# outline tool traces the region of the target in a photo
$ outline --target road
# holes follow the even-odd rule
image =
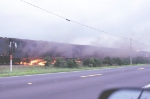
[[[141,88],[145,86],[150,84],[150,76],[149,78],[150,72],[150,66],[135,66],[131,67],[125,67],[121,68],[105,69],[96,70],[80,71],[64,73],[58,73],[39,75],[32,75],[16,77],[0,77],[0,99],[97,99],[98,95],[104,90],[109,88],[120,87],[139,87]]]

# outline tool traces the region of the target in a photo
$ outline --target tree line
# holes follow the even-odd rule
[[[130,58],[126,58],[114,57],[113,58],[108,56],[104,58],[90,58],[82,59],[82,61],[80,61],[76,59],[67,59],[67,60],[63,58],[56,58],[55,62],[53,62],[52,58],[48,57],[46,57],[44,58],[45,62],[45,67],[54,66],[54,67],[69,68],[78,68],[79,66],[94,67],[109,66],[119,66],[126,65],[130,65]],[[135,57],[132,59],[132,63],[135,64],[149,64],[150,62],[150,58],[142,57]]]

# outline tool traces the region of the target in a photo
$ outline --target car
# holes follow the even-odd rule
[[[103,92],[102,93],[99,97],[99,99],[150,99],[150,89],[142,88],[113,88],[115,89],[110,89],[106,90]]]

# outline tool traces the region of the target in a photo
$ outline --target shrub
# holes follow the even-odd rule
[[[115,64],[120,66],[123,65],[123,62],[121,58],[117,57],[116,57],[112,59],[114,65]]]
[[[48,56],[44,58],[45,63],[45,67],[49,67],[51,65],[52,59]]]
[[[92,58],[88,58],[84,60],[83,63],[84,66],[95,67],[103,65],[102,64],[101,60],[100,59]]]
[[[89,59],[91,58],[88,58],[84,60],[83,63],[84,66],[88,66],[89,64]]]
[[[67,67],[66,62],[63,58],[56,58],[56,63],[55,61],[54,67],[59,67],[64,68],[62,67]]]
[[[123,65],[130,65],[130,58],[123,58]]]
[[[112,66],[113,65],[113,61],[112,61],[111,57],[108,56],[104,58],[103,63],[106,65]]]
[[[133,58],[133,64],[143,64],[148,63],[147,59],[143,57],[138,56],[138,57]]]
[[[68,60],[67,63],[66,63],[68,68],[77,68],[78,66],[78,65],[75,60]]]

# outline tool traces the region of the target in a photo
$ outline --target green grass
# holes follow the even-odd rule
[[[86,70],[102,69],[107,68],[111,68],[124,67],[122,66],[111,66],[95,67],[85,67],[81,66],[78,68],[61,68],[49,67],[45,68],[44,66],[26,66],[18,65],[14,66],[13,64],[13,68],[11,73],[10,71],[10,67],[8,65],[2,66],[0,64],[0,77],[13,76],[29,75],[36,74],[52,73],[63,72],[79,71]],[[141,66],[140,64],[139,66]]]

